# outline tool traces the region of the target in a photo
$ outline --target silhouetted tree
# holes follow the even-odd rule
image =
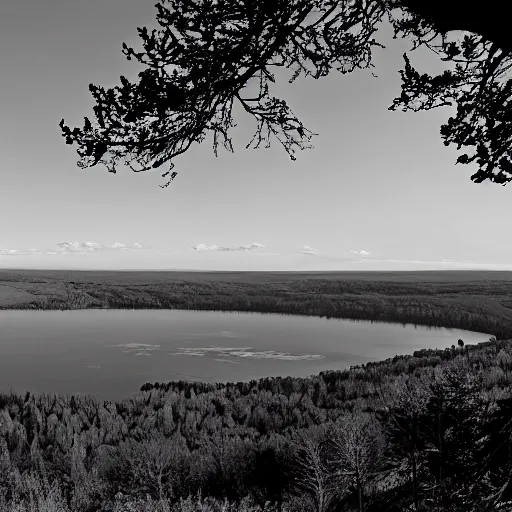
[[[476,449],[482,442],[480,430],[489,406],[489,397],[485,398],[481,392],[481,379],[478,373],[465,358],[458,358],[434,369],[434,378],[429,387],[430,398],[427,404],[423,421],[423,439],[425,443],[427,455],[426,465],[434,481],[432,506],[441,504],[452,507],[456,510],[466,510],[465,505],[474,502],[472,487],[479,482],[476,476],[480,469],[481,460]]]
[[[286,454],[288,453],[288,444],[283,442],[281,437],[274,436],[267,441],[261,442],[254,446],[253,468],[249,479],[252,483],[252,493],[256,501],[260,506],[264,506],[268,502],[275,503],[279,511],[281,511],[285,493],[289,485],[292,478]]]
[[[398,376],[388,391],[389,396],[380,396],[386,408],[378,413],[378,417],[385,426],[385,430],[393,452],[396,457],[395,466],[400,467],[403,456],[405,456],[411,477],[412,485],[413,510],[420,511],[420,503],[422,496],[420,485],[419,467],[422,461],[419,460],[421,451],[426,447],[422,430],[427,404],[431,398],[431,394],[428,385],[432,377],[425,375],[421,380],[415,377],[405,376]]]
[[[512,140],[512,82],[505,77],[512,64],[512,45],[502,5],[495,0],[483,8],[468,7],[462,0],[440,1],[400,0],[162,0],[156,4],[159,29],[138,28],[144,50],[139,52],[123,43],[123,53],[146,67],[135,84],[121,76],[121,86],[108,89],[91,84],[89,88],[96,103],[94,124],[86,117],[83,128],[71,129],[61,121],[60,126],[67,144],[78,144],[79,166],[84,168],[101,163],[112,173],[123,163],[137,173],[169,163],[171,167],[162,176],[169,176],[166,186],[175,178],[173,159],[188,150],[194,142],[202,142],[208,133],[212,133],[215,155],[220,144],[233,152],[229,129],[234,126],[232,109],[236,101],[257,121],[257,133],[247,147],[270,143],[271,136],[276,137],[293,160],[297,149],[308,148],[313,135],[292,112],[285,101],[270,95],[269,84],[275,81],[271,68],[286,67],[292,70],[291,82],[302,74],[316,79],[328,75],[334,68],[343,73],[372,67],[372,49],[382,45],[373,38],[380,22],[388,18],[397,36],[412,38],[415,47],[424,46],[436,52],[450,67],[439,76],[420,74],[404,53],[405,66],[402,72],[402,92],[389,109],[426,110],[445,105],[457,105],[457,113],[440,128],[444,144],[476,149],[471,155],[462,153],[456,163],[478,163],[478,170],[471,178],[476,182],[487,180],[503,184],[512,180],[511,144]],[[249,97],[245,90],[251,79],[258,79],[259,91]]]

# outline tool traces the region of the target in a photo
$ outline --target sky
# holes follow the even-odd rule
[[[450,107],[423,113],[389,112],[387,108],[400,92],[401,55],[412,46],[408,41],[392,41],[390,27],[384,26],[377,36],[388,48],[375,50],[373,71],[359,71],[345,76],[335,72],[319,80],[301,78],[288,85],[289,71],[278,70],[272,93],[287,100],[293,111],[316,136],[312,148],[298,153],[293,162],[275,139],[270,149],[245,150],[255,131],[255,123],[237,107],[234,114],[238,126],[231,131],[235,154],[220,149],[216,158],[208,139],[175,160],[178,176],[167,189],[159,170],[139,174],[125,169],[113,175],[100,166],[83,170],[77,167],[76,146],[65,145],[58,124],[63,117],[69,126],[82,126],[84,116],[93,117],[89,83],[110,87],[118,85],[120,74],[133,80],[141,69],[121,53],[122,42],[138,48],[137,26],[155,27],[155,0],[21,0],[0,3],[0,169],[0,268],[264,270],[392,270],[472,268],[479,269],[512,269],[512,240],[505,229],[512,212],[512,188],[489,183],[475,184],[468,179],[477,167],[456,165],[457,149],[443,146],[438,127],[450,116]],[[421,49],[412,53],[411,60],[421,71],[440,72],[445,68],[435,55]]]

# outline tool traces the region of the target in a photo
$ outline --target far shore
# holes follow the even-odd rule
[[[461,329],[491,334],[498,339],[512,339],[512,272],[500,271],[332,272],[244,272],[160,271],[109,271],[0,269],[0,309],[47,310],[61,310],[95,308],[114,309],[173,309],[238,311],[287,314],[388,322]]]

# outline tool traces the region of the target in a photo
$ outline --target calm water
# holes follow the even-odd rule
[[[105,399],[120,400],[136,392],[144,382],[193,379],[204,381],[237,381],[276,375],[308,376],[323,370],[347,368],[352,365],[409,353],[422,348],[443,348],[456,344],[459,338],[472,344],[488,340],[489,335],[464,331],[342,320],[330,320],[312,317],[169,310],[80,310],[72,311],[0,311],[0,391],[24,391],[92,394]]]

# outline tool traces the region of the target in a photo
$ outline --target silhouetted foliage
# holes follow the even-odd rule
[[[62,119],[60,126],[67,144],[78,144],[79,167],[90,167],[102,162],[114,174],[121,163],[138,173],[170,163],[165,187],[175,178],[173,159],[212,134],[215,155],[220,144],[233,152],[229,129],[235,125],[232,115],[233,103],[238,102],[257,122],[257,132],[247,147],[268,144],[273,136],[280,142],[291,158],[295,160],[295,150],[309,147],[313,133],[306,129],[284,100],[272,96],[268,85],[275,81],[271,68],[284,67],[291,69],[290,83],[302,74],[317,79],[327,75],[334,69],[343,73],[372,67],[372,48],[381,45],[374,37],[380,23],[389,19],[397,36],[411,38],[414,48],[425,45],[450,65],[448,69],[437,77],[419,73],[404,53],[405,66],[402,72],[402,92],[389,109],[426,110],[445,105],[456,105],[458,113],[440,128],[445,145],[475,148],[474,154],[461,153],[456,163],[478,163],[478,170],[471,178],[476,182],[487,180],[504,184],[512,180],[511,140],[512,132],[510,101],[512,82],[506,78],[511,65],[512,46],[507,36],[510,27],[500,20],[500,9],[491,18],[480,9],[471,9],[459,1],[446,3],[404,0],[162,0],[156,4],[158,29],[138,28],[143,50],[139,52],[123,43],[123,53],[146,67],[135,84],[121,76],[121,86],[108,89],[91,84],[89,88],[95,101],[93,124],[86,116],[83,128],[70,129]],[[258,80],[258,90],[254,95],[245,92],[251,79]]]

